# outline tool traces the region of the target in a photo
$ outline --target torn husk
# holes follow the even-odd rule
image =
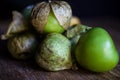
[[[36,5],[33,9],[31,15],[31,20],[33,25],[38,32],[43,33],[43,30],[47,22],[48,17],[50,12],[50,8],[49,4],[45,2],[43,2],[36,4]]]
[[[27,23],[24,18],[22,14],[16,11],[14,11],[12,12],[13,16],[13,20],[10,24],[6,33],[2,35],[1,34],[1,39],[4,40],[5,40],[17,34],[18,33],[28,30]]]
[[[65,32],[65,36],[71,41],[71,47],[72,45],[71,49],[72,55],[71,53],[72,57],[72,61],[73,65],[72,66],[72,70],[78,70],[78,68],[76,62],[74,52],[76,51],[74,51],[77,43],[78,43],[79,40],[82,34],[86,32],[90,29],[93,28],[85,25],[79,24],[77,25],[75,25],[71,27]]]
[[[53,12],[61,26],[66,30],[67,30],[70,24],[70,22],[72,15],[72,10],[70,6],[67,2],[63,1],[53,1],[50,3],[51,9],[52,7]]]
[[[53,13],[56,19],[59,23],[60,27],[61,25],[63,29],[66,30],[67,30],[70,24],[70,22],[72,15],[72,10],[70,6],[67,2],[63,1],[53,1],[49,0],[49,3],[45,2],[41,2],[35,5],[31,13],[31,21],[34,28],[35,26],[35,28],[38,32],[43,33],[45,27],[48,22],[48,18],[50,14],[50,12],[54,12]],[[55,22],[51,23],[51,24],[55,24],[53,23]]]
[[[70,39],[71,38],[72,38],[81,33],[84,33],[88,30],[92,28],[90,27],[85,25],[79,24],[80,25],[76,25],[70,28],[65,32],[65,36]]]
[[[82,34],[86,32],[90,29],[92,28],[90,27],[85,25],[79,24],[77,25],[72,26],[63,34],[70,40],[71,44],[71,51],[72,61],[73,65],[72,66],[72,70],[78,70],[77,63],[76,64],[75,53],[74,55],[76,45],[78,42]]]

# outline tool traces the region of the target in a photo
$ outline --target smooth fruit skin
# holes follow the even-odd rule
[[[64,29],[57,20],[53,12],[51,11],[49,15],[47,23],[45,27],[44,28],[43,33],[50,33],[55,32],[60,33],[64,32]]]
[[[94,27],[96,28],[93,28],[90,30],[80,38],[77,46],[76,47],[75,53],[76,59],[79,65],[82,66],[82,67],[94,72],[103,72],[108,71],[114,68],[115,68],[119,61],[119,55],[116,49],[112,39],[108,32],[102,28],[98,27]]]

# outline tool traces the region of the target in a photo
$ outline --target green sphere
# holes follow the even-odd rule
[[[75,53],[76,59],[79,65],[82,66],[82,67],[94,72],[105,72],[111,70],[116,67],[119,61],[119,55],[111,37],[107,31],[102,28],[98,27],[93,28],[91,29],[82,36],[80,38],[77,46],[76,47]]]
[[[48,33],[46,34],[55,32],[59,33],[63,33],[64,31],[64,29],[60,24],[56,18],[53,12],[51,11],[50,10],[50,14],[49,14],[47,23],[45,27],[44,28],[43,33]]]

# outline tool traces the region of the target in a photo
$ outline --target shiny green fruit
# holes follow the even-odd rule
[[[81,37],[79,40],[78,45],[76,47],[75,53],[76,59],[79,65],[86,69],[87,69],[94,72],[103,72],[111,70],[116,67],[119,61],[119,56],[114,44],[114,43],[111,37],[107,31],[102,28],[98,27],[94,28],[91,29],[83,35]]]
[[[43,33],[49,33],[53,32],[62,33],[64,30],[64,28],[60,25],[53,12],[51,11],[48,17],[48,19],[47,23],[44,28]]]

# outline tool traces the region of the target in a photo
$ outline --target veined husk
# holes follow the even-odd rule
[[[67,2],[63,1],[52,1],[50,4],[53,11],[55,15],[61,26],[63,26],[63,27],[65,30],[68,29],[70,22],[72,14],[72,12],[71,8]]]
[[[93,28],[82,24],[77,24],[79,25],[75,25],[71,27],[65,32],[65,36],[70,39],[76,36],[86,32],[90,29]]]
[[[13,16],[13,20],[10,24],[8,28],[8,29],[5,34],[1,35],[1,39],[3,39],[4,40],[9,38],[15,35],[24,31],[28,30],[27,23],[24,18],[22,14],[21,13],[17,11],[14,11],[12,12]]]
[[[75,48],[76,48],[76,45],[78,42],[81,36],[82,35],[87,32],[88,30],[91,29],[92,27],[87,26],[82,24],[78,24],[77,22],[74,23],[74,26],[72,26],[64,34],[70,40],[71,43],[71,55],[72,55],[72,61],[73,61],[73,65],[72,68],[73,70],[77,70],[78,68],[76,63],[75,55],[74,56]],[[77,24],[76,23],[77,23]],[[73,24],[72,24],[73,25]],[[75,24],[76,24],[76,25]]]
[[[71,50],[71,44],[69,40],[64,36],[62,34],[56,33],[51,33],[47,35],[47,36],[43,41],[39,47],[36,55],[36,62],[37,62],[39,66],[48,71],[57,71],[67,69],[71,69],[72,65]]]
[[[63,1],[50,1],[49,3],[45,2],[38,3],[33,9],[31,15],[31,20],[33,25],[36,29],[38,32],[42,33],[45,26],[47,22],[50,11],[51,11],[51,9],[54,14],[60,25],[66,30],[67,30],[70,24],[71,17],[72,15],[72,11],[70,6],[67,2]]]
[[[17,59],[23,60],[28,59],[34,56],[35,54],[35,53],[37,46],[38,43],[36,35],[30,32],[26,32],[23,34],[21,34],[13,37],[8,40],[8,45],[7,43],[8,49],[9,51],[12,56],[13,57]]]

